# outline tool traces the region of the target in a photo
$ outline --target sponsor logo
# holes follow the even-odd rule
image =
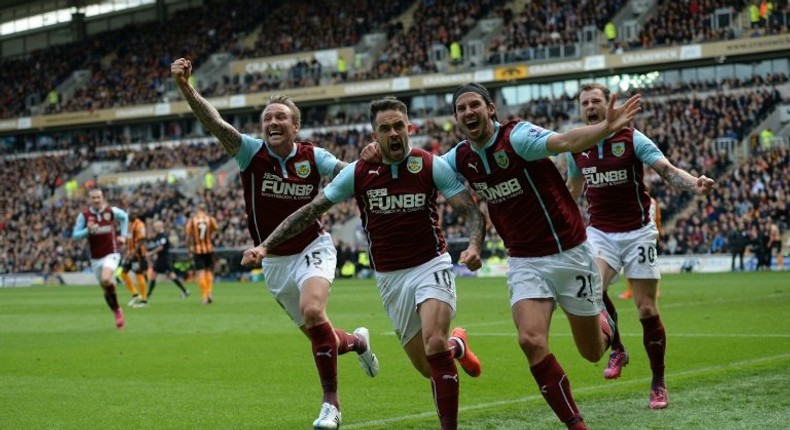
[[[500,168],[504,169],[508,167],[509,165],[509,159],[507,155],[504,150],[499,150],[501,151],[496,151],[493,155],[496,163]]]
[[[374,170],[372,169],[368,171],[368,174],[373,174],[380,175],[379,171],[380,167],[380,166]]]
[[[295,163],[295,170],[297,175],[302,178],[305,178],[309,176],[311,172],[311,166],[309,161],[303,161]]]
[[[595,168],[583,169],[582,172],[589,186],[605,186],[622,184],[628,180],[627,170],[626,169],[603,172],[596,172]]]
[[[264,195],[274,195],[274,196],[290,198],[295,197],[307,197],[313,192],[314,186],[310,184],[298,184],[279,181],[267,180],[263,180],[261,187],[261,193]]]
[[[451,375],[447,374],[442,375],[442,377],[443,380],[451,380],[457,383],[458,383],[458,374]]]
[[[421,209],[427,204],[427,196],[423,193],[417,193],[415,194],[410,194],[388,195],[377,197],[369,197],[368,201],[368,205],[371,211],[378,212],[409,212]]]
[[[524,193],[522,187],[517,178],[514,178],[507,181],[494,185],[490,186],[484,183],[473,183],[477,193],[490,202],[498,202]]]
[[[423,167],[423,161],[422,157],[410,156],[407,161],[407,167],[408,171],[415,174],[421,171]]]
[[[265,180],[283,181],[283,179],[279,176],[266,172],[268,173],[264,173],[263,178]]]
[[[379,197],[388,195],[388,191],[385,187],[380,189],[371,189],[367,191],[367,196],[372,198],[375,197]]]
[[[581,153],[581,157],[582,156],[586,158],[589,159],[590,155],[589,156],[590,151],[588,150],[589,151],[585,151]]]
[[[468,167],[472,169],[477,173],[479,173],[477,165],[477,163],[468,163]]]

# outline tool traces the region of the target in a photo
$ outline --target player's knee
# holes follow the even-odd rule
[[[308,303],[301,304],[301,310],[304,321],[309,326],[315,325],[321,322],[326,319],[325,310],[322,304],[315,302]]]
[[[598,344],[594,344],[584,347],[579,348],[580,355],[586,360],[592,363],[596,363],[600,361],[604,356],[607,349],[607,344],[603,341]]]
[[[439,333],[428,335],[423,341],[426,355],[431,355],[442,352],[448,350],[448,341],[447,336],[443,336]]]
[[[642,320],[653,317],[658,315],[658,310],[655,302],[644,302],[646,303],[641,303],[637,305],[638,315],[639,313],[639,319]]]
[[[530,357],[536,355],[539,351],[547,349],[547,337],[543,334],[521,331],[519,334],[519,344],[522,350]]]

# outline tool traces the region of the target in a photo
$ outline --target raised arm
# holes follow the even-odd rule
[[[466,250],[460,254],[459,263],[464,264],[472,271],[478,270],[482,265],[481,253],[483,240],[486,232],[484,219],[477,205],[468,191],[463,191],[447,199],[447,202],[459,213],[464,216],[467,221],[467,227],[469,231],[469,244]]]
[[[192,68],[191,61],[183,58],[180,58],[171,64],[171,73],[176,84],[188,103],[192,111],[196,117],[209,132],[218,139],[220,143],[229,155],[234,156],[239,152],[241,141],[241,134],[233,127],[225,121],[222,118],[218,111],[199,94],[196,89],[190,85],[189,80],[192,73]]]
[[[577,128],[550,136],[547,143],[547,148],[554,153],[571,152],[581,152],[596,144],[604,138],[628,125],[634,118],[640,109],[639,103],[641,96],[638,94],[631,97],[625,103],[619,107],[615,108],[616,95],[612,94],[607,109],[606,121],[602,121],[595,124]]]
[[[266,257],[268,249],[275,247],[301,232],[335,204],[325,196],[322,190],[313,200],[296,211],[283,220],[273,232],[258,246],[244,251],[241,264],[246,267],[255,266],[259,266],[262,259]]]
[[[665,158],[661,158],[650,166],[661,176],[663,180],[671,186],[677,189],[687,191],[694,191],[701,194],[708,194],[712,189],[714,184],[713,180],[703,175],[699,177],[695,177],[682,169],[675,167]]]

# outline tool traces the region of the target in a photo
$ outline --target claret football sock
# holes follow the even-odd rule
[[[311,343],[314,361],[318,372],[322,388],[324,393],[323,402],[339,407],[339,401],[337,391],[337,345],[334,331],[330,323],[326,322],[309,328],[307,330]]]
[[[457,368],[450,350],[432,355],[426,357],[431,368],[431,380],[435,402],[439,416],[442,430],[455,430],[457,427],[457,422],[459,395],[459,380]]]

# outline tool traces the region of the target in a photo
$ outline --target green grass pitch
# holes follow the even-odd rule
[[[182,301],[175,286],[160,281],[149,309],[125,309],[128,329],[117,332],[97,286],[0,289],[0,429],[309,429],[320,408],[320,389],[307,340],[291,323],[261,283],[219,283],[215,288],[215,303],[204,307],[194,295]],[[575,398],[589,426],[594,429],[757,429],[790,428],[790,272],[669,275],[662,281],[660,307],[668,336],[667,375],[670,403],[668,410],[654,411],[647,409],[650,375],[634,303],[616,298],[625,284],[614,285],[611,291],[619,312],[623,338],[633,357],[619,380],[605,381],[602,376],[604,361],[594,364],[584,361],[574,348],[564,313],[556,311],[549,344],[570,378]],[[541,396],[516,341],[504,279],[458,279],[458,310],[454,324],[468,328],[472,346],[484,364],[481,377],[473,380],[461,372],[460,429],[563,429]],[[372,345],[381,362],[381,373],[373,380],[364,375],[354,353],[339,358],[339,379],[344,429],[438,429],[429,383],[413,370],[393,333],[372,280],[336,281],[328,310],[334,325],[350,331],[362,325],[370,328]],[[120,288],[122,303],[128,302],[128,292]]]

